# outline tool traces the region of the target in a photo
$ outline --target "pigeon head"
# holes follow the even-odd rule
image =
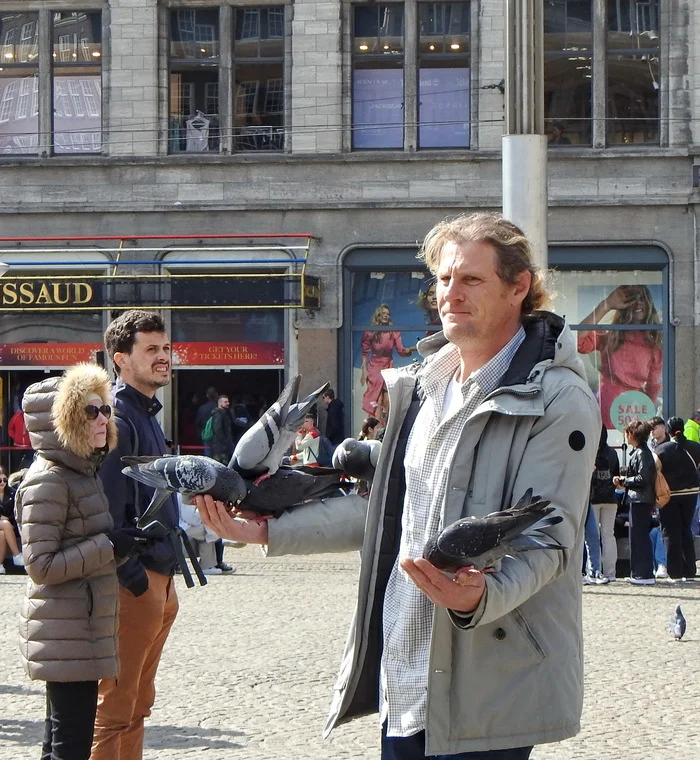
[[[238,472],[232,469],[222,467],[221,469],[217,468],[217,472],[216,483],[210,492],[213,498],[228,504],[236,504],[245,498],[247,491],[247,487],[245,482]]]

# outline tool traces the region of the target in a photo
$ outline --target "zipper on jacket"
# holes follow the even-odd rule
[[[94,599],[91,587],[90,587],[89,582],[86,586],[87,593],[88,609],[88,614],[90,618],[93,612],[94,606]]]

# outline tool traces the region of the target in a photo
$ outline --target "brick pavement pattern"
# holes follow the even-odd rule
[[[374,715],[340,726],[326,742],[321,735],[345,635],[353,610],[359,561],[356,554],[264,559],[256,547],[226,550],[226,559],[239,568],[234,576],[211,576],[205,588],[186,589],[180,575],[177,579],[181,610],[165,650],[157,681],[158,694],[153,714],[147,722],[145,760],[177,760],[205,757],[221,760],[310,760],[378,757],[378,731]],[[700,658],[700,584],[638,588],[619,582],[604,587],[584,587],[586,691],[582,733],[567,742],[536,747],[531,760],[700,760],[700,730],[697,712],[700,683],[696,673]],[[0,585],[0,760],[35,760],[39,755],[45,705],[43,684],[26,679],[18,655],[17,615],[25,581],[22,576],[3,576]],[[677,644],[666,630],[667,621],[679,601],[689,622],[685,640]]]

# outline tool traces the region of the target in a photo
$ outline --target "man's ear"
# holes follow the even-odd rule
[[[113,363],[121,369],[119,370],[123,369],[126,360],[127,354],[120,352],[115,352],[113,359]]]
[[[526,270],[518,274],[516,282],[514,285],[514,302],[520,304],[525,299],[530,289],[532,282],[532,274]]]

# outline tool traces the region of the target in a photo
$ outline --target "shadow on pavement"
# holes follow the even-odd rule
[[[186,748],[228,749],[243,748],[244,744],[234,741],[234,737],[241,737],[246,735],[241,731],[191,726],[151,725],[146,727],[145,747],[155,749],[169,749],[176,750]]]
[[[21,746],[29,746],[36,745],[38,755],[43,740],[44,724],[44,720],[38,721],[5,719],[0,716],[0,747],[7,747],[11,744],[15,744]]]

